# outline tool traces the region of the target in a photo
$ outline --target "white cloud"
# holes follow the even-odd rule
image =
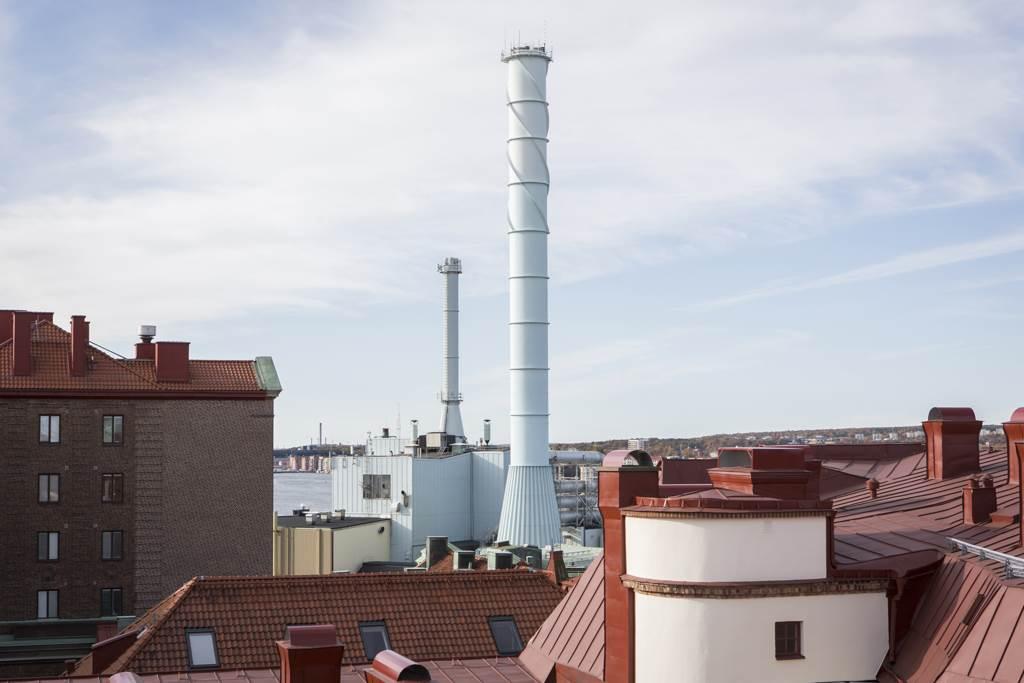
[[[924,13],[875,2],[849,8],[836,5],[746,6],[666,3],[645,12],[616,3],[520,4],[515,9],[484,3],[370,5],[357,17],[327,9],[314,20],[299,16],[235,61],[212,63],[186,58],[163,71],[140,73],[135,81],[94,85],[110,93],[105,106],[61,113],[92,145],[53,169],[53,184],[0,202],[1,287],[11,301],[39,307],[89,303],[89,314],[125,322],[206,318],[253,307],[318,305],[346,309],[433,292],[432,259],[455,253],[467,260],[466,292],[493,292],[504,287],[504,91],[497,55],[503,30],[545,24],[557,51],[551,74],[553,186],[551,204],[553,267],[558,280],[579,279],[646,263],[727,251],[739,244],[796,239],[856,215],[996,194],[1021,185],[1019,161],[1004,151],[1020,120],[1018,72],[990,21],[958,4],[929,3]],[[31,276],[45,267],[65,276],[41,281]]]
[[[880,262],[815,279],[792,283],[779,283],[693,305],[692,310],[712,310],[738,304],[784,295],[838,286],[879,280],[924,271],[955,264],[983,259],[1024,250],[1024,230],[974,241],[934,247],[913,252]]]

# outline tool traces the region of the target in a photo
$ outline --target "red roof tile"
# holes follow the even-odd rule
[[[33,324],[31,341],[32,373],[26,376],[14,376],[13,371],[13,339],[0,344],[0,393],[14,394],[55,393],[92,395],[99,394],[161,395],[192,394],[250,394],[257,398],[266,394],[259,381],[254,360],[189,360],[190,382],[157,382],[154,361],[121,358],[94,345],[89,346],[89,368],[84,376],[71,376],[69,361],[71,334],[52,323],[44,320]]]
[[[102,674],[128,670],[140,674],[187,670],[185,628],[213,628],[223,669],[273,668],[280,663],[273,642],[282,638],[288,625],[313,624],[334,624],[345,647],[345,664],[366,663],[358,627],[359,622],[385,621],[393,649],[418,662],[499,657],[488,623],[489,616],[513,616],[524,641],[530,638],[563,597],[562,591],[544,573],[519,570],[508,571],[277,577],[210,577],[194,579],[136,623],[147,627],[136,643]]]
[[[494,658],[429,662],[424,663],[436,683],[538,683],[517,660],[509,658]],[[144,674],[139,676],[143,683],[169,683],[183,681],[208,681],[228,683],[274,683],[280,679],[280,668],[202,671],[184,671],[159,674]],[[18,680],[19,683],[109,683],[111,676],[93,677],[76,677],[69,678]],[[339,678],[340,683],[366,683],[362,674],[363,666],[344,665]]]

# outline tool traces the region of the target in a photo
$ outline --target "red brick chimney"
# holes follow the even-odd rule
[[[604,524],[605,600],[605,683],[633,683],[635,667],[633,642],[634,634],[634,596],[632,590],[622,585],[621,576],[626,574],[625,522],[621,509],[634,505],[637,496],[659,496],[659,474],[649,455],[643,451],[616,450],[606,455],[598,474],[598,501]]]
[[[0,345],[13,338],[13,310],[0,310]]]
[[[31,376],[32,365],[31,358],[31,343],[32,325],[35,314],[25,311],[16,311],[11,314],[13,333],[13,376]]]
[[[927,443],[927,475],[929,479],[946,479],[977,472],[980,468],[978,439],[982,425],[976,418],[973,409],[966,407],[935,407],[930,410],[927,420],[922,423]]]
[[[367,683],[398,683],[403,681],[428,682],[433,680],[427,668],[391,650],[383,650],[373,659],[372,666],[363,672]]]
[[[992,514],[997,509],[996,492],[993,480],[989,475],[982,477],[973,477],[963,486],[963,523],[967,525],[982,524],[989,522]]]
[[[89,332],[89,324],[86,320],[84,315],[74,315],[71,319],[71,338],[70,367],[72,376],[85,376],[88,366]]]
[[[335,627],[331,625],[313,625],[311,626],[290,626],[287,630],[287,640],[276,641],[281,661],[280,683],[338,683],[340,678],[344,646],[338,641]]]
[[[189,342],[157,341],[155,345],[156,349],[154,357],[155,363],[156,379],[160,382],[186,382],[190,381],[189,358]]]
[[[1019,464],[1015,452],[1016,448],[1016,444],[1024,442],[1024,407],[1015,410],[1009,421],[1003,423],[1004,432],[1007,444],[1007,451],[1009,483],[1019,483],[1020,479],[1020,473]]]

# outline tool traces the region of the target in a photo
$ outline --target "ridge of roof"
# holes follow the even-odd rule
[[[281,391],[271,358],[263,357],[263,374],[275,379],[276,383],[266,383],[256,359],[227,360],[209,359],[189,359],[190,379],[185,382],[162,382],[157,379],[154,361],[128,358],[91,341],[88,346],[93,365],[85,376],[72,376],[67,357],[70,352],[71,333],[51,321],[43,319],[32,322],[31,335],[33,373],[25,376],[13,376],[13,339],[0,343],[0,393],[15,395],[55,395],[173,397],[192,395],[203,397],[234,395],[247,398],[274,397]]]
[[[156,615],[153,623],[140,623],[141,631],[135,642],[103,672],[93,672],[98,674],[108,672],[115,672],[127,670],[125,667],[133,660],[136,654],[156,633],[172,614],[175,608],[191,591],[196,583],[195,577],[188,581],[177,590],[166,598],[155,605],[135,623],[144,622],[151,615]]]

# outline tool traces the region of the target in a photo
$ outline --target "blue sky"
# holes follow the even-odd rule
[[[1024,12],[1009,3],[767,3],[650,3],[641,9],[605,2],[530,3],[0,2],[0,288],[6,305],[89,315],[96,342],[128,352],[138,323],[156,323],[161,338],[190,339],[195,357],[274,356],[286,390],[277,403],[277,444],[307,442],[322,420],[329,439],[351,440],[413,416],[430,429],[440,416],[440,280],[434,265],[448,255],[463,257],[463,414],[472,438],[484,417],[493,419],[496,439],[507,438],[503,68],[497,55],[511,36],[546,37],[556,50],[551,72],[551,436],[558,440],[913,423],[936,404],[970,404],[986,421],[999,422],[1024,401],[1018,382],[1024,284],[1023,44]]]

